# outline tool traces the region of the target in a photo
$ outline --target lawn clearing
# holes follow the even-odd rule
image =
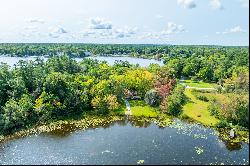
[[[130,100],[129,102],[131,106],[132,116],[136,116],[153,117],[157,117],[158,113],[159,115],[159,110],[156,108],[152,107],[148,105],[146,105],[146,103],[142,100]]]
[[[207,108],[209,104],[210,103],[206,102],[196,99],[194,95],[192,94],[190,89],[186,89],[184,93],[185,93],[190,100],[187,104],[184,105],[183,110],[183,114],[184,114],[193,119],[203,124],[210,126],[214,126],[219,120],[216,118],[210,115],[210,113]]]
[[[212,83],[202,82],[203,81],[196,82],[189,80],[184,80],[183,83],[184,84],[191,87],[202,88],[215,88],[217,84],[216,83]]]

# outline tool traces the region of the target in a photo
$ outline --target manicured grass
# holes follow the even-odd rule
[[[184,83],[184,84],[191,87],[204,88],[213,88],[217,85],[214,83],[200,82],[194,82],[190,80],[186,80],[182,82]]]
[[[191,93],[191,89],[186,89],[184,93],[185,93],[190,100],[185,106],[184,104],[183,110],[183,114],[184,114],[193,119],[203,124],[210,126],[214,126],[219,120],[216,118],[210,115],[210,113],[207,108],[209,104],[210,103],[206,102],[196,99],[194,95]]]
[[[136,116],[153,117],[157,117],[157,116],[159,113],[158,109],[150,106],[146,104],[143,100],[130,100],[129,102],[131,106],[132,116]]]

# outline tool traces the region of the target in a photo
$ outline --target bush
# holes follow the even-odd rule
[[[220,117],[220,113],[219,108],[220,110],[219,106],[213,103],[209,103],[211,104],[208,106],[208,109],[211,115],[217,117],[215,118],[219,118]]]
[[[206,93],[204,92],[199,90],[193,89],[191,90],[193,91],[191,91],[194,96],[199,100],[201,100],[207,102],[210,100],[204,95],[198,93]]]
[[[155,107],[159,106],[161,98],[160,97],[157,91],[153,89],[149,90],[145,95],[145,99],[144,97],[145,102],[151,106]]]
[[[230,127],[230,124],[225,120],[220,120],[216,125],[217,128],[225,128]]]
[[[203,101],[208,102],[209,100],[206,96],[198,94],[197,93],[196,98]]]
[[[221,109],[221,113],[226,120],[231,121],[232,121],[233,124],[237,124],[245,127],[249,127],[249,98],[250,97],[239,94],[234,94],[230,99],[229,101],[225,101],[222,106]]]
[[[223,91],[223,90],[222,86],[219,85],[215,87],[215,88],[218,93],[222,93]]]
[[[107,95],[103,97],[102,98],[98,96],[94,97],[91,102],[92,106],[98,113],[103,114],[109,114],[110,112],[115,110],[119,108],[119,103],[117,101],[117,97],[114,95]]]
[[[184,93],[184,87],[179,85],[174,90],[171,95],[166,98],[165,99],[161,104],[161,107],[160,107],[162,111],[170,115],[176,116],[180,114],[181,112],[182,106],[185,102],[186,101],[186,97]]]

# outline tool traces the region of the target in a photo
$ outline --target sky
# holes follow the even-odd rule
[[[163,44],[186,45],[202,45],[249,46],[249,0],[0,0],[0,43],[69,43],[110,43],[121,44],[125,43],[132,44]]]

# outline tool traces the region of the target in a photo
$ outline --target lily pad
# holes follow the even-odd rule
[[[144,162],[144,160],[139,160],[138,159],[137,164],[143,164]]]
[[[196,153],[200,155],[200,154],[204,152],[204,149],[203,149],[199,147],[195,147]]]

